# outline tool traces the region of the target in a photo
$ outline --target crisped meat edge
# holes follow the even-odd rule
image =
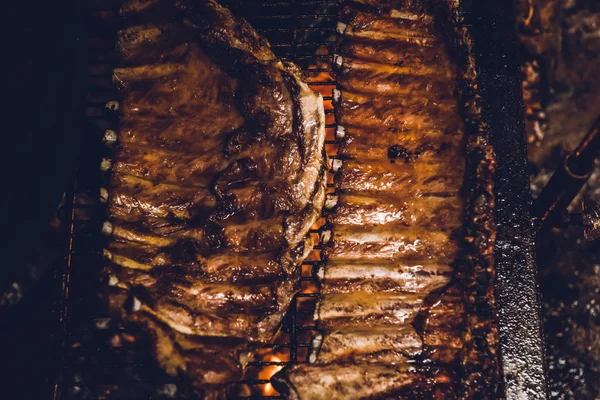
[[[493,174],[495,170],[496,160],[493,148],[490,144],[487,126],[481,115],[481,102],[477,84],[478,76],[473,50],[473,40],[466,15],[469,11],[470,1],[448,0],[434,0],[434,6],[444,16],[442,28],[459,65],[460,77],[458,88],[462,115],[465,122],[466,146],[466,204],[464,216],[464,224],[463,251],[457,263],[457,280],[462,285],[466,326],[463,336],[464,346],[461,355],[461,381],[459,397],[463,399],[492,399],[501,397],[499,338],[495,291],[495,281],[496,273],[494,259],[496,228],[494,217],[495,201]]]

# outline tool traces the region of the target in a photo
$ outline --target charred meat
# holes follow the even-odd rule
[[[472,359],[469,328],[474,320],[467,317],[468,285],[460,276],[465,270],[461,253],[465,251],[464,220],[471,215],[465,188],[467,154],[475,147],[468,137],[458,84],[464,73],[451,54],[448,42],[441,31],[436,8],[427,1],[401,1],[358,0],[345,2],[338,30],[342,33],[340,53],[335,59],[339,91],[335,94],[337,122],[344,128],[338,155],[344,160],[335,178],[339,200],[327,219],[332,232],[323,252],[326,262],[321,274],[321,298],[314,315],[321,331],[314,339],[309,363],[296,365],[279,373],[274,379],[276,388],[290,399],[378,399],[382,398],[439,399],[461,398],[465,359]]]
[[[321,95],[314,94],[300,78],[296,67],[276,60],[267,42],[248,25],[212,0],[126,0],[120,10],[126,26],[119,32],[117,45],[121,56],[120,66],[114,72],[114,80],[121,92],[119,137],[109,187],[109,220],[103,230],[111,236],[105,250],[108,287],[106,293],[111,310],[125,321],[143,326],[151,337],[157,362],[170,374],[184,374],[203,399],[222,397],[226,384],[238,380],[249,352],[274,335],[297,287],[295,270],[313,246],[306,234],[320,214],[325,192],[324,115]]]

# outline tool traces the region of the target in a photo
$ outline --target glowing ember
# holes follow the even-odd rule
[[[262,379],[268,380],[274,375],[282,369],[283,369],[283,365],[275,365],[271,366],[264,367],[259,373],[257,378]],[[266,396],[274,396],[279,394],[273,387],[271,383],[268,383],[264,385],[262,394]],[[271,355],[265,359],[265,361],[274,362],[279,362],[286,361],[281,358],[275,355]]]

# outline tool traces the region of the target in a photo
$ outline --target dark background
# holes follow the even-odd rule
[[[519,0],[519,25],[523,57],[524,93],[531,187],[532,195],[537,196],[555,169],[568,153],[572,151],[600,113],[600,2],[596,0]],[[573,226],[568,229],[557,230],[538,239],[538,264],[541,288],[550,394],[552,399],[600,399],[600,243],[586,243],[581,227]],[[600,164],[597,159],[595,171],[577,199],[571,205],[571,211],[580,213],[582,199],[600,201]]]
[[[83,19],[79,17],[78,2],[73,0],[51,1],[4,2],[3,9],[2,61],[4,71],[2,89],[3,103],[0,164],[2,184],[0,199],[1,223],[0,303],[0,399],[34,400],[48,398],[48,379],[53,320],[52,310],[56,296],[56,285],[52,283],[52,265],[62,259],[59,238],[49,224],[63,194],[73,177],[78,145],[80,105],[84,102],[76,100],[83,94],[81,61],[84,53]],[[21,293],[25,299],[15,307],[8,306],[18,298]],[[19,281],[18,289],[11,285]]]

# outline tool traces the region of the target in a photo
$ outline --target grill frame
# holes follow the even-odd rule
[[[530,194],[522,90],[522,77],[520,68],[522,57],[518,40],[515,1],[478,0],[469,2],[466,18],[474,34],[474,52],[479,74],[480,91],[482,102],[482,116],[487,125],[491,144],[496,154],[497,166],[494,178],[496,201],[495,215],[497,224],[495,258],[496,279],[495,288],[498,314],[503,382],[507,399],[546,399],[548,395],[540,296],[535,258],[535,237],[534,222],[531,212],[532,199]]]
[[[498,168],[495,176],[497,203],[496,217],[498,222],[496,253],[497,292],[504,385],[508,399],[527,394],[532,398],[545,398],[546,388],[538,293],[533,248],[534,234],[529,213],[530,199],[528,184],[518,56],[516,52],[516,25],[514,21],[514,7],[486,0],[469,5],[469,19],[473,29],[480,75],[483,116],[489,127],[491,140],[497,156]],[[101,249],[104,238],[98,237],[102,220],[102,204],[98,204],[96,189],[102,186],[106,179],[97,168],[101,157],[110,155],[101,144],[102,130],[116,125],[116,113],[105,109],[105,102],[116,96],[107,78],[111,73],[110,63],[116,59],[112,46],[116,32],[119,0],[90,0],[86,14],[88,39],[87,60],[102,68],[88,68],[88,94],[87,123],[81,141],[81,158],[76,180],[68,193],[62,212],[69,227],[69,246],[64,267],[54,273],[58,287],[56,305],[57,327],[55,345],[57,365],[53,395],[54,400],[70,398],[92,398],[68,391],[75,386],[85,390],[85,382],[66,382],[65,373],[77,368],[69,362],[73,355],[64,352],[75,344],[72,316],[86,303],[95,301],[88,299],[81,304],[73,303],[90,285],[99,287],[99,275],[80,270],[95,264],[99,273],[102,260]],[[258,27],[257,31],[271,39],[279,35],[292,34],[293,42],[272,41],[274,52],[282,58],[297,62],[301,66],[317,59],[331,64],[335,41],[328,41],[328,55],[310,55],[322,42],[298,42],[300,34],[308,37],[321,29],[335,35],[336,13],[299,14],[299,6],[336,6],[336,0],[274,0],[270,3],[259,0],[244,1],[228,0],[223,3]],[[313,330],[315,326],[297,324],[296,301],[290,314],[290,343],[270,346],[276,348],[290,347],[291,362],[298,362],[298,348],[309,347],[309,343],[298,343],[298,332]],[[115,359],[123,361],[120,366],[151,369],[150,376],[166,377],[147,358],[145,362],[128,359],[127,350],[122,348]],[[265,8],[290,7],[290,14],[261,15],[249,16],[248,8]],[[311,18],[331,18],[333,25],[325,29],[302,25]],[[261,28],[261,21],[292,21],[295,27]],[[304,276],[301,281],[313,281],[320,261],[312,261],[310,276]],[[254,366],[288,365],[288,362],[255,361]],[[102,325],[106,315],[90,316],[89,324]],[[98,212],[90,222],[77,222],[78,216]],[[254,379],[243,382],[252,385],[267,384],[267,380]],[[335,81],[313,83],[313,87],[335,85]],[[77,287],[73,279],[85,279],[88,286]],[[324,73],[327,68],[317,66],[308,73]],[[159,382],[166,387],[180,381],[172,379]],[[330,120],[325,128],[333,131],[336,125]],[[319,296],[315,294],[300,294],[298,298]],[[326,144],[336,146],[336,139],[329,139]],[[119,327],[111,328],[102,333],[120,331]],[[329,120],[333,117],[333,110],[326,110]],[[187,393],[182,393],[180,399],[190,398]],[[325,101],[332,101],[332,96],[325,96]],[[90,334],[84,329],[80,335]],[[253,395],[241,398],[257,398]]]

